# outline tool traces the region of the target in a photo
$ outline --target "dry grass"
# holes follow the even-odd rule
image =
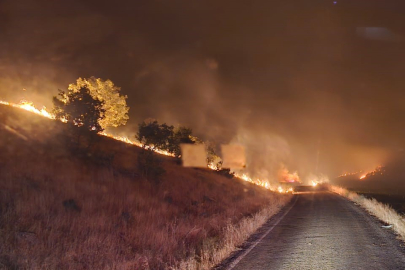
[[[168,269],[172,268],[195,269],[206,269],[223,259],[270,216],[289,200],[290,196],[280,195],[236,179],[229,179],[209,171],[182,168],[171,158],[159,157],[166,172],[159,183],[143,178],[138,171],[137,160],[140,149],[103,137],[83,154],[74,155],[66,145],[66,137],[69,132],[67,125],[41,119],[28,114],[6,110],[7,115],[6,124],[27,137],[28,142],[0,127],[0,251],[0,269]],[[31,116],[29,123],[24,120]]]
[[[370,213],[382,221],[393,226],[393,228],[398,234],[403,241],[405,241],[405,218],[399,214],[389,206],[385,204],[381,203],[374,199],[368,199],[363,196],[357,194],[357,193],[349,191],[343,188],[335,186],[330,186],[330,190],[340,195],[345,197],[358,204],[365,209]]]
[[[231,255],[232,252],[236,250],[259,228],[271,217],[275,215],[291,198],[291,196],[284,196],[276,203],[272,203],[267,207],[250,217],[244,218],[239,222],[235,224],[230,223],[225,227],[223,238],[217,243],[213,245],[206,245],[203,249],[201,258],[192,257],[187,260],[182,262],[177,269],[197,270],[195,269],[209,269],[220,263],[224,259]]]

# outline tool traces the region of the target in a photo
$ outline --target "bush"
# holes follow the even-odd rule
[[[159,124],[156,120],[146,123],[145,121],[139,124],[136,139],[140,141],[144,145],[154,149],[156,148],[162,150],[169,150],[170,139],[173,135],[174,127],[166,124]]]
[[[194,144],[197,138],[192,136],[192,129],[181,126],[175,129],[172,125],[170,126],[165,123],[159,125],[158,121],[154,120],[155,121],[145,122],[145,121],[138,125],[138,131],[136,135],[136,139],[149,148],[154,149],[164,150],[175,155],[178,158],[181,154],[180,145],[185,143]]]

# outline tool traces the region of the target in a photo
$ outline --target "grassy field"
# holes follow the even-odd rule
[[[213,266],[244,241],[246,237],[290,200],[291,196],[274,193],[238,179],[225,177],[208,170],[184,168],[173,158],[153,154],[154,165],[160,169],[159,174],[154,175],[155,168],[140,168],[138,160],[145,157],[145,150],[97,135],[90,140],[78,139],[72,128],[65,124],[4,106],[0,107],[0,269],[205,269]]]

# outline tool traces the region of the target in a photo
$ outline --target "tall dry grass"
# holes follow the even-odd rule
[[[335,186],[330,186],[330,190],[342,196],[347,198],[356,203],[365,209],[370,213],[382,221],[393,226],[393,230],[397,233],[404,242],[405,240],[405,218],[399,214],[389,206],[385,204],[381,203],[374,199],[368,199],[354,192],[349,191],[341,187]]]
[[[291,197],[277,194],[237,179],[229,179],[209,171],[183,168],[171,158],[160,157],[165,173],[158,183],[142,177],[136,162],[141,149],[102,137],[91,147],[77,155],[66,144],[69,134],[66,125],[53,123],[37,118],[29,122],[25,121],[26,115],[9,111],[7,125],[26,136],[27,142],[0,127],[0,269],[179,269],[206,269],[225,257]]]
[[[192,257],[180,263],[179,267],[173,269],[185,269],[190,270],[205,269],[209,269],[218,264],[226,258],[230,256],[232,252],[236,250],[259,228],[274,215],[279,212],[279,210],[289,202],[292,196],[283,196],[275,203],[271,204],[251,217],[247,217],[235,224],[229,223],[224,230],[224,234],[222,239],[218,243],[205,245],[201,252],[202,254],[201,258]]]

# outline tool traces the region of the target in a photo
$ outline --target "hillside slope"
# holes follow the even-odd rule
[[[138,163],[138,158],[144,158],[144,150],[103,136],[94,136],[90,142],[82,138],[78,140],[74,128],[60,122],[46,119],[28,112],[0,105],[0,269],[165,269],[179,267],[181,262],[191,258],[198,264],[209,265],[220,259],[215,251],[220,249],[229,227],[238,228],[238,224],[270,205],[275,211],[288,202],[291,196],[274,193],[238,179],[230,179],[208,170],[182,168],[174,158],[154,154],[153,159],[164,172],[160,177],[150,177]]]

